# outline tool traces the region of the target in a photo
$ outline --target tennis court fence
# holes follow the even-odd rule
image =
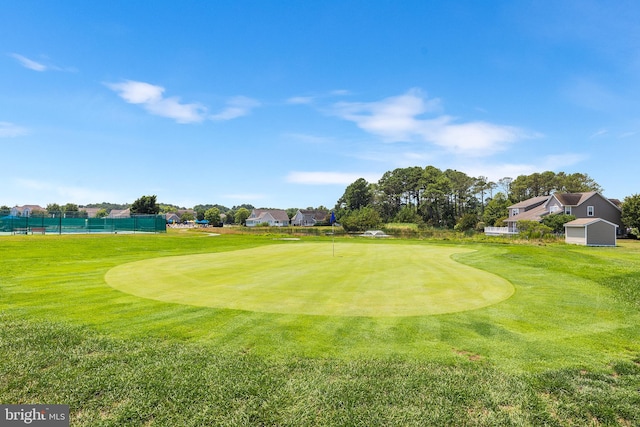
[[[53,214],[55,215],[22,217],[16,216],[0,216],[0,233],[8,234],[58,234],[81,233],[134,233],[138,232],[151,233],[159,233],[166,232],[166,220],[164,215],[136,215],[124,218],[71,218]]]

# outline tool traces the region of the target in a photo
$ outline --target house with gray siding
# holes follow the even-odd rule
[[[253,227],[262,224],[267,224],[270,226],[275,226],[280,227],[289,225],[289,218],[285,210],[279,209],[253,209],[246,221],[246,227]]]
[[[562,214],[572,215],[579,219],[602,219],[616,226],[616,234],[620,234],[624,228],[621,219],[621,203],[615,199],[609,199],[597,192],[586,192],[582,193],[556,193],[552,195],[531,198],[508,207],[508,217],[505,221],[505,227],[485,227],[485,234],[495,235],[506,234],[518,234],[517,222],[525,220],[534,221],[541,221],[545,216],[553,214]]]
[[[618,225],[612,223],[600,218],[581,218],[569,222],[564,225],[565,229],[565,243],[590,246],[616,246],[616,240]]]

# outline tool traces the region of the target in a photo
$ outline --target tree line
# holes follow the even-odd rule
[[[358,179],[347,187],[335,205],[336,219],[347,229],[371,228],[387,222],[414,223],[435,227],[468,229],[477,226],[480,221],[489,226],[499,223],[508,215],[507,206],[532,197],[550,195],[556,192],[571,193],[594,191],[602,192],[602,187],[587,174],[579,173],[568,174],[549,171],[519,176],[515,178],[505,177],[494,183],[484,176],[474,177],[453,169],[441,170],[433,166],[420,167],[414,166],[387,171],[376,183],[369,183],[363,178]]]

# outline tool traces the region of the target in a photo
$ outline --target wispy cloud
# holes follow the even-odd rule
[[[261,105],[259,101],[245,96],[236,96],[229,100],[225,109],[219,113],[210,116],[210,119],[216,121],[229,120],[248,115],[254,109]]]
[[[377,182],[381,175],[370,173],[363,174],[355,173],[333,172],[314,172],[292,171],[287,175],[285,179],[287,183],[314,185],[347,185],[352,183],[358,179],[363,178],[369,182]]]
[[[139,81],[127,80],[119,83],[104,83],[108,88],[114,91],[125,101],[132,104],[140,105],[151,114],[172,119],[181,124],[196,123],[201,122],[207,119],[218,121],[229,120],[244,116],[260,105],[259,101],[243,96],[233,97],[228,101],[226,107],[219,113],[208,116],[206,107],[198,103],[184,103],[177,97],[164,97],[165,87]]]
[[[638,134],[638,132],[634,131],[628,131],[630,132],[625,132],[619,135],[619,138],[627,138]]]
[[[315,98],[312,96],[296,96],[289,98],[285,101],[289,104],[311,104],[314,102]]]
[[[296,96],[290,97],[285,101],[289,104],[298,104],[307,105],[312,104],[321,99],[329,98],[333,98],[341,96],[349,95],[350,91],[342,89],[338,89],[327,92],[319,93],[314,95]]]
[[[66,203],[73,203],[80,204],[84,203],[88,200],[116,200],[115,193],[102,191],[92,188],[70,186],[62,185],[53,182],[40,180],[17,178],[13,180],[16,187],[28,190],[31,194],[38,193],[43,193],[37,197],[41,199],[44,197],[52,202],[63,201]]]
[[[194,103],[181,103],[178,97],[165,98],[163,95],[166,88],[144,82],[127,80],[119,83],[104,83],[108,88],[116,92],[125,101],[132,104],[142,105],[146,110],[152,114],[173,119],[179,123],[192,123],[201,122],[205,117],[205,109],[200,104]]]
[[[52,71],[72,72],[73,73],[77,72],[77,69],[74,67],[62,67],[52,63],[50,59],[46,57],[44,57],[40,60],[37,61],[16,53],[12,53],[8,55],[17,60],[19,64],[28,69],[39,72]]]
[[[28,134],[28,130],[27,129],[12,123],[8,122],[0,122],[0,138],[5,138],[22,136]]]
[[[24,67],[31,70],[41,72],[46,71],[48,67],[40,62],[37,62],[26,57],[16,53],[9,54],[15,59]]]
[[[362,130],[380,137],[387,142],[421,142],[434,144],[456,154],[467,156],[486,156],[505,149],[509,144],[522,139],[536,137],[540,135],[512,126],[500,125],[482,121],[460,122],[455,118],[441,113],[442,107],[439,99],[427,99],[419,89],[411,89],[405,94],[371,102],[341,102],[334,105],[331,113],[345,120],[354,122]],[[430,114],[434,117],[426,118],[425,114]]]

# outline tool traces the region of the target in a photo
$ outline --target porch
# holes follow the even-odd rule
[[[518,234],[519,231],[514,227],[485,227],[484,230],[484,234],[489,236],[512,235]]]

